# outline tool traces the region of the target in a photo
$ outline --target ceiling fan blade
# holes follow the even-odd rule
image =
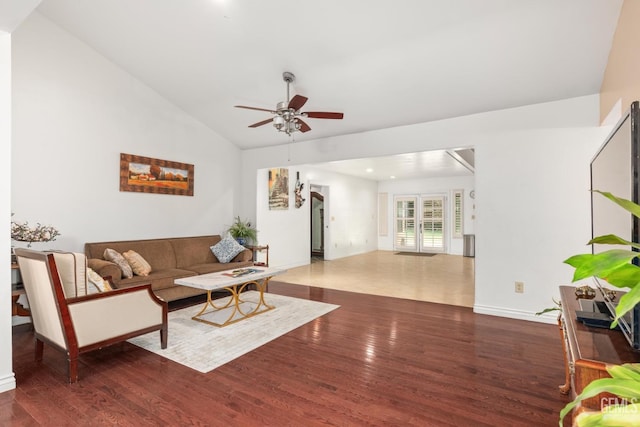
[[[254,128],[270,123],[274,119],[270,118],[253,124],[248,127],[252,128]]]
[[[240,105],[236,105],[233,107],[238,108],[253,110],[269,112],[273,114],[274,114],[277,112],[272,110],[255,107],[245,106]]]
[[[343,113],[333,112],[304,112],[305,117],[313,118],[328,119],[343,119],[344,115]]]
[[[302,133],[310,131],[312,129],[306,123],[298,118],[297,120],[300,125],[300,129],[299,129]]]
[[[288,105],[288,108],[292,108],[297,111],[307,102],[308,98],[300,95],[295,95],[290,101]]]

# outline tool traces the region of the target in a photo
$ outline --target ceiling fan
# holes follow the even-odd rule
[[[275,110],[239,105],[234,106],[238,108],[270,112],[274,117],[249,125],[252,129],[266,124],[272,122],[274,127],[280,132],[285,132],[288,136],[297,131],[302,132],[307,132],[311,130],[308,124],[301,119],[304,118],[335,119],[343,119],[343,113],[333,112],[301,112],[300,110],[309,98],[300,95],[296,95],[289,100],[289,89],[290,85],[295,79],[294,73],[289,72],[283,72],[283,79],[287,85],[286,101],[278,103]]]

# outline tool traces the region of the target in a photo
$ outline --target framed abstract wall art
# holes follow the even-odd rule
[[[122,153],[120,155],[120,191],[167,194],[189,196],[193,196],[194,190],[194,165],[134,155]]]
[[[273,169],[269,169],[269,181],[268,185],[269,197],[269,210],[287,210],[289,206],[289,192],[288,173],[288,169],[284,168],[275,168]]]

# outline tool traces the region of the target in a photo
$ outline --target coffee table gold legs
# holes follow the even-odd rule
[[[226,304],[217,306],[213,301],[211,297],[211,290],[207,291],[207,300],[204,307],[191,319],[219,327],[223,327],[253,316],[269,311],[275,307],[266,303],[264,299],[264,292],[267,287],[270,278],[266,278],[261,281],[251,281],[223,288],[229,291],[231,295]],[[253,284],[259,292],[259,299],[256,306],[250,311],[244,312],[241,307],[241,304],[254,304],[241,299],[241,294],[246,287]],[[211,313],[221,311],[230,307],[232,307],[231,313],[225,321],[221,323],[206,320],[204,316]],[[212,309],[207,311],[210,307]]]

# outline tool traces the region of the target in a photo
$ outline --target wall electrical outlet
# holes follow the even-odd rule
[[[524,282],[515,281],[515,292],[518,293],[524,293]]]

